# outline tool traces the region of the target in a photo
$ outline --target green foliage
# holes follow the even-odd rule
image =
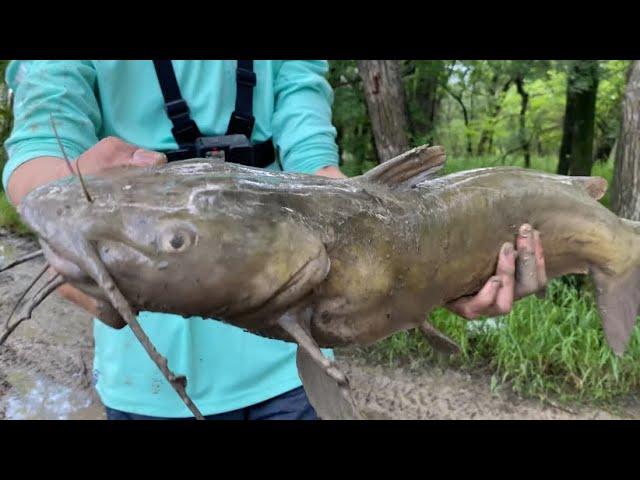
[[[9,135],[12,122],[12,113],[8,107],[8,90],[4,81],[5,72],[8,65],[9,61],[5,60],[0,60],[0,143],[2,144],[2,148],[0,148],[0,172],[1,172],[6,162],[6,152],[3,146],[5,141]],[[3,188],[0,183],[0,193]]]
[[[341,169],[349,176],[359,175],[377,163],[377,159],[374,141],[361,83],[355,61],[339,60],[330,62],[330,69],[328,79],[334,90],[333,124],[337,128],[341,159]]]
[[[557,157],[562,136],[567,84],[567,74],[576,64],[571,61],[536,61],[440,60],[436,61],[403,61],[403,77],[411,131],[410,136],[413,145],[428,143],[443,145],[451,156],[479,155],[505,157],[507,162],[520,162],[523,140],[529,141],[532,155]],[[335,89],[334,122],[338,131],[344,169],[347,174],[358,174],[376,163],[375,149],[361,84],[355,61],[331,61],[330,80]],[[628,61],[599,61],[600,82],[596,108],[596,156],[601,158],[609,156],[619,130],[621,97],[624,91]],[[519,117],[523,102],[514,82],[519,77],[528,96],[524,133],[520,131]],[[578,78],[575,89],[584,86]],[[433,121],[428,117],[433,114]]]

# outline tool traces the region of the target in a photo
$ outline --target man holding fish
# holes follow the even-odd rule
[[[70,175],[60,144],[84,176],[99,175],[115,167],[145,167],[183,158],[224,155],[225,160],[271,169],[341,178],[335,128],[331,122],[332,90],[325,78],[328,68],[327,61],[13,61],[8,67],[6,80],[15,95],[13,132],[5,144],[9,159],[3,173],[3,184],[10,199],[16,206],[26,194],[41,185]],[[167,357],[172,370],[189,378],[188,393],[208,419],[317,419],[302,387],[295,364],[296,344],[263,338],[218,321],[142,311],[138,320],[160,353]],[[94,321],[95,350],[94,380],[109,419],[186,418],[193,417],[129,330]],[[467,319],[508,313],[519,294],[515,275],[517,263],[527,266],[543,285],[546,279],[539,234],[524,224],[515,244],[505,244],[500,252],[496,273],[475,296],[459,299],[447,307]],[[97,301],[66,284],[58,290],[61,295],[98,317]],[[59,139],[49,123],[54,115]]]

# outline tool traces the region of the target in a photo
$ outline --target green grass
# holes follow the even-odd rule
[[[4,192],[0,192],[0,226],[5,227],[20,234],[27,234],[31,232],[21,221],[19,216],[15,208],[8,200]]]
[[[489,372],[492,376],[492,387],[506,385],[522,396],[544,398],[555,397],[561,400],[594,403],[606,402],[638,390],[640,383],[640,328],[636,327],[628,350],[621,359],[614,355],[605,340],[596,307],[592,297],[588,292],[581,294],[558,279],[549,284],[547,298],[543,300],[532,297],[517,302],[509,315],[486,321],[469,322],[441,308],[431,314],[430,321],[443,332],[459,343],[462,349],[460,354],[446,358],[434,351],[418,331],[401,332],[362,351],[364,355],[373,361],[396,365],[417,360],[427,363],[438,363],[457,368]]]

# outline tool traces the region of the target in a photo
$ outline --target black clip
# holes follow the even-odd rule
[[[247,137],[250,137],[252,131],[255,123],[255,118],[252,116],[247,117],[239,114],[234,111],[231,116],[228,128],[228,133],[232,132],[244,135]]]
[[[242,68],[236,68],[236,75],[237,83],[244,86],[253,87],[256,85],[257,81],[255,72]]]
[[[179,99],[166,103],[165,108],[169,117],[174,125],[171,131],[174,137],[179,145],[192,142],[198,137],[200,136],[200,132],[195,122],[189,116],[190,111],[188,105],[183,99]]]

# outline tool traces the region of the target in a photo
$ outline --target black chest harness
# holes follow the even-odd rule
[[[189,107],[181,95],[171,60],[153,60],[154,66],[164,99],[166,112],[173,125],[172,133],[178,145],[178,150],[165,152],[169,162],[191,158],[222,157],[225,161],[264,169],[275,161],[275,151],[271,139],[257,144],[251,143],[251,136],[255,121],[253,114],[253,89],[256,84],[256,76],[253,70],[253,60],[238,60],[236,75],[237,92],[234,111],[231,116],[226,134],[218,136],[203,136],[198,127],[191,117]]]

